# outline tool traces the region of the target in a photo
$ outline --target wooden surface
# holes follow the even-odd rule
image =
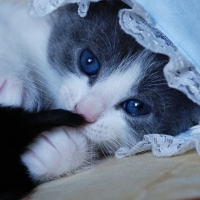
[[[110,158],[103,160],[98,164],[92,168],[84,171],[80,173],[44,184],[39,187],[37,192],[32,197],[33,200],[106,200],[161,200],[180,199],[180,200],[200,197],[200,156],[194,151],[193,151],[186,154],[168,158],[158,158],[152,155],[152,153],[147,153],[122,159]]]

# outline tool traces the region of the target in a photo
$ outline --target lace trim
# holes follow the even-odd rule
[[[31,16],[44,16],[52,12],[61,6],[65,5],[66,4],[72,3],[76,3],[79,5],[78,12],[81,17],[85,17],[89,8],[90,2],[96,2],[100,0],[27,0],[29,4],[30,10],[30,12],[29,12]]]
[[[199,125],[194,127],[183,133],[179,134],[179,136],[173,137],[173,136],[158,134],[153,134],[145,135],[143,140],[139,142],[131,148],[123,147],[119,148],[114,155],[118,158],[122,158],[128,156],[134,155],[141,152],[145,152],[151,150],[154,155],[160,157],[165,157],[177,155],[181,154],[193,149],[196,149],[199,155],[200,155],[200,127]]]

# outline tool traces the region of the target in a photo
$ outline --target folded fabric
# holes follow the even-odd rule
[[[200,155],[200,125],[198,125],[193,127],[187,131],[178,135],[174,137],[169,135],[157,134],[153,134],[145,135],[143,140],[139,142],[134,146],[132,148],[122,147],[116,151],[115,156],[118,158],[122,158],[126,156],[130,156],[139,153],[148,151],[152,151],[152,152],[155,156],[162,157],[174,156],[175,155],[181,154],[193,149],[196,149],[199,155]]]
[[[155,26],[171,40],[182,52],[191,62],[194,65],[200,69],[200,58],[199,54],[200,50],[200,20],[199,16],[200,10],[200,4],[199,0],[167,0],[163,1],[157,0],[136,0],[147,12],[151,17]]]

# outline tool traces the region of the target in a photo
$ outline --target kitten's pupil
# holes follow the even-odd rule
[[[150,109],[147,105],[142,102],[141,101],[132,99],[133,100],[129,100],[123,103],[123,107],[126,112],[131,115],[134,116],[146,115],[146,114],[150,113]]]
[[[92,53],[88,50],[84,50],[81,55],[80,60],[80,65],[84,73],[89,76],[92,76],[97,74],[100,68],[99,62],[98,61],[94,54]]]

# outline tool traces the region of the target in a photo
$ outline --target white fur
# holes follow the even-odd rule
[[[17,77],[12,74],[13,73],[6,72],[6,70],[3,70],[3,72],[0,68],[0,104],[2,105],[6,105],[21,106],[22,104],[22,97],[23,85],[23,81],[22,81]]]

